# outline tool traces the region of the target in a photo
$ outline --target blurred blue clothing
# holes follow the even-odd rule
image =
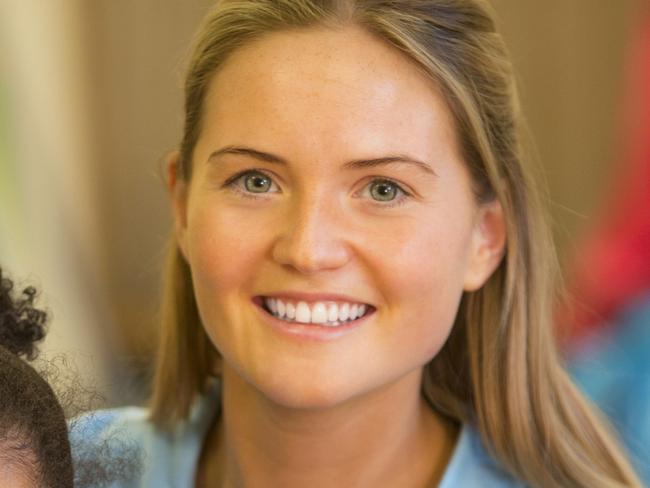
[[[218,382],[215,386],[195,404],[188,419],[180,424],[171,432],[157,430],[147,419],[147,411],[141,408],[124,408],[94,412],[74,421],[71,431],[73,453],[78,476],[87,471],[81,464],[99,462],[105,464],[105,472],[115,471],[114,481],[109,485],[113,488],[194,488],[196,471],[203,439],[219,410],[220,402]],[[461,431],[453,454],[439,488],[461,488],[472,487],[495,488],[511,488],[524,486],[501,469],[485,450],[476,432],[466,424]],[[140,464],[139,468],[132,466],[126,470],[119,468],[120,460],[139,458]],[[102,457],[98,460],[90,459],[97,453]],[[112,467],[112,462],[119,466]]]
[[[650,291],[626,307],[611,323],[588,336],[571,356],[570,370],[577,383],[611,420],[631,454],[632,461],[646,485],[650,487]]]

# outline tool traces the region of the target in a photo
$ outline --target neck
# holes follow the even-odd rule
[[[224,367],[222,388],[223,415],[207,439],[202,460],[210,486],[297,486],[428,486],[439,482],[450,457],[457,434],[457,427],[436,414],[426,403],[420,394],[421,370],[413,373],[389,385],[331,408],[315,409],[292,409],[271,402],[234,372]]]

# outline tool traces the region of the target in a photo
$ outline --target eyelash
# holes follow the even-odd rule
[[[274,179],[263,170],[255,169],[251,169],[240,172],[227,179],[224,183],[222,187],[232,189],[242,195],[243,197],[258,200],[263,197],[257,196],[253,193],[247,191],[236,183],[249,175],[262,175],[272,180]],[[375,200],[373,204],[383,208],[392,208],[400,206],[407,202],[413,195],[402,188],[402,186],[390,179],[383,177],[375,177],[363,188],[367,188],[371,183],[387,183],[393,186],[397,189],[398,195],[395,199],[385,203]]]

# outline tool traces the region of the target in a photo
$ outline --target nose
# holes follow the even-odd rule
[[[275,261],[281,265],[293,268],[303,274],[313,274],[320,271],[333,270],[342,267],[350,260],[350,251],[346,237],[347,232],[344,227],[344,218],[332,203],[323,198],[314,195],[308,198],[304,198],[287,209],[287,216],[281,224],[280,232],[273,246],[272,254]]]

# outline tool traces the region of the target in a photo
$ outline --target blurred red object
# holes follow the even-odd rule
[[[604,210],[598,222],[578,244],[576,253],[568,269],[568,289],[570,293],[570,302],[558,313],[558,320],[563,332],[568,332],[569,343],[578,340],[588,331],[606,324],[619,309],[644,292],[650,292],[650,8],[647,8],[631,45],[628,61],[626,90],[623,99],[624,107],[622,132],[621,136],[622,150],[613,172],[608,194],[604,199]]]

